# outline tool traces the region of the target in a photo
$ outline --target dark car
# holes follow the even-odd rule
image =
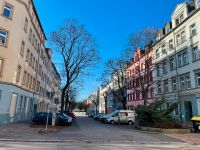
[[[69,116],[62,112],[60,112],[56,114],[56,123],[59,125],[71,125],[72,123],[72,117]]]
[[[69,112],[66,114],[74,119],[76,118],[75,114],[71,112]]]
[[[35,113],[37,114],[33,117],[32,122],[42,124],[46,124],[47,120],[47,113],[48,115],[48,123],[51,124],[52,122],[52,113],[42,112],[38,112],[40,113]]]

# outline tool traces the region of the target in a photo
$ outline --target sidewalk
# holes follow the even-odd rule
[[[18,140],[43,140],[49,138],[47,139],[53,139],[54,137],[52,138],[52,134],[59,131],[59,130],[64,127],[53,127],[48,126],[48,134],[46,134],[40,131],[44,131],[45,129],[45,125],[34,125],[30,122],[25,122],[21,123],[17,123],[2,125],[0,125],[0,140],[7,140],[11,139]]]
[[[200,145],[200,133],[189,133],[187,134],[164,134],[166,135],[177,139],[182,140],[191,144],[198,145]]]

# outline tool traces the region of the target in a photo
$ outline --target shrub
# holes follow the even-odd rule
[[[181,127],[178,121],[174,120],[171,115],[172,111],[178,106],[177,103],[173,103],[169,108],[165,109],[164,110],[164,105],[166,102],[166,100],[165,99],[161,99],[163,100],[156,101],[147,106],[138,106],[135,110],[136,114],[136,122],[141,126],[156,127],[171,128],[176,127],[174,128],[179,128]]]

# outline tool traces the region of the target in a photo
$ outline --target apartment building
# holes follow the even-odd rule
[[[141,48],[138,48],[134,55],[133,60],[132,58],[129,66],[128,66],[126,70],[127,74],[127,108],[133,110],[139,105],[144,105],[145,101],[149,104],[149,103],[153,102],[154,98],[153,79],[153,63],[152,65],[153,52],[151,47],[147,46],[143,51]]]
[[[49,108],[50,100],[55,97],[55,94],[53,94],[60,85],[60,78],[55,68],[52,64],[52,50],[45,48],[46,37],[38,16],[33,2],[32,0],[1,0],[0,3],[0,71],[0,123],[6,123],[19,121],[23,120],[30,119],[33,114],[38,111],[45,111]]]
[[[193,3],[184,3],[178,4],[172,14],[171,18],[171,22],[165,24],[164,28],[158,30],[156,34],[156,41],[153,47],[153,50],[155,54],[153,62],[155,66],[154,72],[155,86],[155,93],[156,99],[165,98],[168,100],[165,107],[169,107],[173,103],[179,101],[179,107],[173,112],[173,116],[181,119],[185,121],[190,121],[192,116],[200,115],[200,9],[200,5],[199,1],[193,1]]]

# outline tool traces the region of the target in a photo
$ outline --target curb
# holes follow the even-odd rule
[[[104,143],[109,144],[116,143],[114,144],[121,143],[119,144],[123,143],[142,144],[173,144],[184,143],[182,142],[155,142],[139,141],[134,141],[130,140],[126,141],[118,141],[106,140],[108,141],[100,140],[63,140],[65,139],[55,140],[45,139],[35,140],[19,139],[0,139],[0,142],[12,142],[16,143],[19,142],[30,143],[28,142],[37,143],[50,143],[48,142],[55,143],[89,143],[87,144],[92,143]]]

